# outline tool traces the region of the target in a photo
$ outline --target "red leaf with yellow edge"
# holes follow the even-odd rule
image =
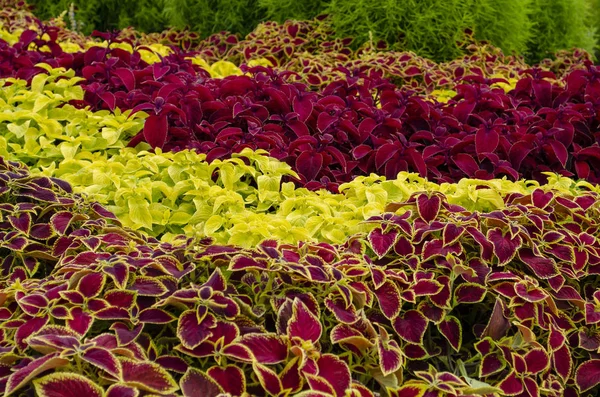
[[[332,354],[324,354],[317,360],[318,376],[324,379],[333,387],[336,397],[344,397],[348,388],[350,388],[351,382],[351,375],[349,367],[343,360]]]
[[[380,368],[384,376],[394,373],[399,370],[402,366],[404,362],[403,355],[402,351],[396,342],[394,341],[385,342],[380,339],[379,338],[377,343],[378,347],[379,360]]]
[[[389,319],[395,318],[400,312],[402,303],[400,296],[400,292],[397,287],[394,283],[390,281],[386,281],[381,287],[376,289],[374,293],[378,301],[383,314]]]
[[[130,386],[122,384],[112,384],[107,390],[105,397],[139,397],[139,390]]]
[[[315,343],[320,339],[322,332],[322,327],[320,321],[313,313],[309,311],[305,304],[300,299],[295,298],[293,303],[292,312],[292,316],[288,324],[287,331],[287,335],[291,338],[298,338],[303,341],[308,341]]]
[[[407,384],[395,389],[390,388],[389,387],[387,391],[390,397],[423,397],[429,388],[429,386],[424,384],[418,383],[413,384]]]
[[[225,367],[220,367],[216,366],[212,367],[207,371],[207,375],[219,385],[225,393],[228,393],[234,396],[242,395],[246,389],[246,382],[244,374],[240,368],[232,365],[229,365]]]
[[[40,397],[104,397],[104,392],[102,388],[84,376],[75,373],[65,372],[56,372],[33,381],[36,393]]]
[[[396,242],[399,235],[398,229],[393,228],[389,230],[385,231],[381,228],[376,228],[369,233],[368,237],[371,247],[376,255],[381,258],[387,254]]]
[[[428,325],[428,319],[422,314],[415,310],[409,310],[396,318],[393,322],[393,326],[398,335],[407,342],[418,344],[421,344]]]
[[[183,346],[189,349],[193,349],[200,345],[204,341],[210,337],[212,328],[216,327],[216,321],[213,315],[209,313],[204,313],[204,316],[199,316],[197,310],[188,310],[181,314],[178,321],[177,335]]]
[[[455,305],[463,303],[468,304],[479,303],[484,299],[487,292],[486,288],[478,284],[470,283],[465,283],[458,286],[454,291],[454,295]]]
[[[441,197],[435,194],[429,197],[427,194],[420,194],[417,198],[417,210],[419,215],[425,222],[429,223],[435,219],[436,219],[441,208]]]
[[[282,392],[283,388],[281,381],[278,376],[274,371],[263,365],[257,362],[253,362],[253,369],[261,385],[268,394],[272,396],[278,396]]]
[[[285,361],[288,355],[288,345],[279,335],[272,333],[266,333],[262,334],[258,333],[245,334],[240,340],[239,343],[247,347],[252,353],[259,364],[277,364]]]
[[[38,375],[46,371],[51,370],[69,363],[67,359],[59,357],[55,354],[51,354],[34,360],[10,375],[7,380],[5,390],[4,389],[5,395],[11,394],[27,384],[27,383]]]
[[[156,363],[145,361],[138,361],[120,356],[119,360],[122,368],[122,380],[127,384],[152,393],[167,394],[175,392],[179,389],[178,385],[169,373]]]
[[[121,366],[117,358],[109,351],[103,348],[97,347],[91,347],[81,354],[81,358],[86,361],[90,363],[96,367],[101,369],[119,379],[121,375]]]
[[[448,316],[438,324],[438,329],[442,335],[446,338],[454,350],[458,352],[460,349],[462,341],[462,327],[460,321],[456,317]]]
[[[190,367],[181,379],[179,384],[184,397],[196,397],[200,396],[211,397],[216,397],[223,392],[220,386],[209,376],[200,370]]]

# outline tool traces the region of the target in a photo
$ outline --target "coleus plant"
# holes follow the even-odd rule
[[[36,391],[39,395],[70,396],[72,389],[100,397],[144,394],[195,396],[199,389],[207,396],[231,395],[372,396],[592,396],[600,392],[596,334],[598,289],[594,283],[600,268],[600,244],[598,240],[599,195],[591,192],[569,197],[541,191],[507,196],[505,208],[486,213],[472,212],[448,203],[442,193],[416,193],[408,200],[389,208],[390,212],[367,220],[375,227],[371,232],[350,237],[344,244],[306,243],[290,245],[267,239],[251,249],[214,244],[209,238],[198,240],[182,238],[168,245],[120,227],[109,212],[68,192],[69,186],[57,180],[32,176],[17,164],[2,162],[0,175],[2,255],[1,303],[0,387],[7,396]]]
[[[110,153],[124,147],[129,139],[142,129],[145,115],[142,111],[132,115],[130,111],[121,112],[117,110],[113,112],[105,111],[93,112],[88,109],[80,109],[69,103],[83,100],[84,92],[78,84],[82,79],[74,76],[74,70],[57,69],[39,65],[47,71],[33,77],[30,84],[20,79],[10,79],[0,80],[0,101],[3,107],[3,117],[0,123],[0,154],[11,160],[17,160],[36,167],[46,167],[62,160],[78,158],[82,152]]]
[[[445,194],[449,203],[460,205],[468,210],[489,211],[504,207],[503,197],[512,193],[527,194],[538,188],[558,194],[575,194],[587,190],[598,191],[597,187],[582,181],[577,183],[565,177],[549,176],[550,183],[541,185],[532,181],[487,180],[465,179],[456,184],[437,184],[429,182],[415,174],[401,173],[395,180],[388,180],[384,177],[357,177],[351,182],[341,186],[339,194],[324,191],[316,192],[294,187],[290,182],[281,183],[283,177],[296,175],[287,164],[265,156],[266,152],[253,152],[246,148],[229,159],[206,162],[206,155],[188,151],[162,153],[158,148],[154,153],[127,148],[107,158],[102,154],[83,153],[75,159],[66,159],[57,165],[44,168],[42,174],[67,180],[76,192],[84,194],[108,207],[125,226],[142,230],[166,242],[181,232],[187,236],[212,237],[216,243],[231,244],[249,248],[266,238],[294,244],[300,241],[343,243],[349,235],[370,231],[371,226],[361,222],[373,215],[380,215],[390,203],[407,200],[412,193],[420,191],[437,191]]]

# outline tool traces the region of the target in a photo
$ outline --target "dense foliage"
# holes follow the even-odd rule
[[[16,164],[1,162],[1,168],[3,277],[0,292],[4,322],[1,384],[7,396],[32,387],[41,395],[63,395],[68,390],[80,390],[90,395],[121,395],[139,390],[162,394],[180,392],[189,397],[202,387],[210,397],[220,393],[266,395],[305,391],[302,395],[343,396],[352,389],[362,397],[386,390],[391,396],[458,395],[524,395],[575,396],[598,391],[599,368],[595,353],[599,346],[595,332],[597,293],[593,285],[599,273],[600,259],[596,222],[600,213],[600,201],[594,192],[571,197],[535,190],[532,194],[508,196],[504,208],[488,213],[471,212],[447,203],[443,194],[418,193],[392,209],[398,211],[367,220],[376,227],[367,235],[355,235],[342,245],[316,244],[285,245],[269,239],[251,249],[215,245],[208,239],[163,244],[120,228],[108,212],[68,193],[69,186],[43,177],[33,177]]]
[[[235,1],[149,0],[139,3],[90,0],[51,22],[37,20],[22,1],[0,0],[0,187],[0,394],[8,396],[75,397],[248,397],[252,396],[349,397],[590,397],[600,394],[600,71],[589,52],[595,44],[591,0],[472,1],[362,2],[315,0],[302,3],[287,0]],[[132,28],[86,35],[81,30],[117,27],[135,21],[149,31],[168,22],[193,28],[144,33]],[[315,17],[325,8],[331,17],[282,22],[287,16]],[[36,3],[52,14],[67,3]],[[481,38],[528,57],[507,55]],[[225,32],[207,34],[219,29],[250,32],[245,38]],[[549,50],[555,55],[532,66],[525,61],[546,56]],[[588,49],[563,49],[573,43]]]
[[[508,53],[516,52],[527,56],[529,60],[538,61],[559,50],[579,47],[594,52],[598,43],[594,31],[599,27],[594,0],[513,0],[500,2],[492,0],[462,1],[434,0],[402,2],[391,0],[376,3],[365,0],[316,0],[297,2],[286,0],[262,0],[255,2],[240,0],[225,2],[210,0],[145,0],[141,3],[93,0],[83,1],[61,1],[31,0],[37,14],[44,19],[55,17],[69,10],[71,3],[77,5],[72,19],[89,35],[94,29],[105,30],[134,26],[145,32],[159,32],[170,26],[181,28],[189,27],[206,37],[221,31],[229,31],[243,36],[251,32],[258,23],[267,20],[282,22],[288,19],[305,20],[324,14],[330,14],[337,37],[355,37],[358,45],[370,40],[371,36],[385,40],[397,49],[414,51],[437,60],[451,60],[462,53],[460,45],[466,30],[473,30],[479,39],[490,41]]]

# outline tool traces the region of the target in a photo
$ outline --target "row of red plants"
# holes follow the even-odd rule
[[[80,105],[100,109],[144,110],[150,114],[142,133],[131,139],[131,146],[143,141],[166,150],[194,149],[208,154],[208,159],[224,158],[247,147],[265,149],[274,157],[289,163],[302,177],[297,183],[310,189],[325,187],[334,192],[340,183],[347,182],[357,175],[377,173],[393,179],[399,171],[413,171],[436,182],[453,182],[465,177],[488,179],[503,176],[543,180],[542,172],[551,171],[597,183],[600,179],[599,113],[600,105],[600,68],[592,65],[566,73],[562,81],[555,81],[553,73],[534,69],[525,70],[515,88],[507,93],[491,86],[502,79],[490,79],[478,74],[463,76],[455,82],[458,95],[447,103],[430,101],[375,74],[355,76],[351,71],[315,92],[303,83],[290,81],[291,72],[255,67],[249,76],[235,76],[212,80],[204,70],[190,62],[182,51],[166,57],[160,63],[149,65],[142,61],[138,52],[94,47],[82,53],[65,54],[57,43],[58,28],[42,25],[42,32],[25,31],[13,47],[4,42],[0,51],[0,73],[28,79],[44,70],[35,66],[39,62],[75,69],[84,79],[85,99]],[[41,48],[45,46],[52,52],[27,50],[32,43]],[[100,35],[105,39],[118,41],[116,33]]]
[[[505,208],[489,213],[473,213],[446,202],[442,194],[417,193],[406,202],[390,205],[392,212],[367,220],[377,227],[367,235],[351,236],[344,245],[314,244],[285,245],[268,239],[252,249],[215,245],[208,239],[197,241],[184,238],[170,245],[120,227],[114,216],[98,205],[71,193],[68,185],[59,180],[30,175],[21,165],[0,160],[0,273],[0,390],[7,396],[34,390],[40,395],[64,396],[74,390],[88,396],[160,395],[209,396],[240,395],[369,396],[384,392],[392,396],[469,396],[482,395],[575,397],[600,393],[600,293],[596,287],[600,273],[599,195],[590,192],[575,197],[537,190],[530,195],[508,195]]]

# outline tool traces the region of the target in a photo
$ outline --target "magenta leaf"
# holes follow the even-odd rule
[[[300,299],[296,298],[293,303],[292,316],[288,324],[287,331],[287,335],[291,338],[298,338],[303,341],[309,341],[316,344],[321,337],[322,331],[322,327],[318,317],[313,314]]]
[[[417,198],[417,210],[419,215],[425,222],[429,223],[436,219],[440,210],[441,206],[441,198],[437,195],[433,195],[429,197],[425,194],[420,194]]]
[[[452,347],[456,352],[460,351],[462,340],[462,327],[460,321],[456,317],[448,316],[438,324],[438,329],[442,335],[446,338]]]
[[[151,114],[145,121],[143,130],[143,134],[144,138],[149,145],[153,148],[163,148],[167,140],[168,124],[167,116],[163,114],[164,115],[157,115]]]
[[[213,315],[209,313],[199,318],[198,314],[196,310],[188,310],[180,315],[177,328],[177,335],[183,346],[189,349],[194,349],[211,336],[211,329],[216,326],[216,321]]]
[[[215,380],[200,370],[190,367],[181,379],[180,382],[180,387],[184,397],[194,397],[199,396],[216,397],[224,391]]]
[[[37,395],[41,397],[78,397],[82,396],[91,397],[104,397],[104,392],[102,388],[84,376],[75,373],[65,372],[55,372],[33,381]]]
[[[115,356],[110,352],[104,348],[92,347],[83,352],[81,356],[84,360],[103,370],[117,378],[121,377],[121,367],[119,362]]]
[[[59,357],[55,354],[51,354],[34,360],[25,366],[17,370],[8,377],[4,391],[5,395],[11,394],[27,384],[30,381],[38,375],[46,371],[51,370],[69,363],[67,359]]]
[[[600,360],[596,359],[592,359],[585,362],[578,367],[576,371],[575,378],[575,382],[578,388],[582,393],[595,387],[600,384]]]
[[[121,364],[123,381],[128,384],[151,393],[167,394],[177,391],[179,387],[170,374],[158,365],[152,362],[138,361],[120,356],[119,360]]]
[[[298,171],[298,173],[302,175],[306,181],[311,181],[315,179],[321,170],[323,166],[323,155],[320,153],[312,151],[304,151],[297,157],[296,162],[296,168]]]
[[[393,228],[385,232],[382,228],[376,228],[369,233],[368,238],[371,246],[376,255],[381,258],[387,254],[394,245],[398,239],[399,233],[397,229]]]
[[[487,238],[492,244],[494,248],[494,253],[497,257],[499,262],[498,264],[501,266],[505,265],[513,259],[522,243],[522,238],[518,235],[511,237],[509,233],[504,234],[499,228],[494,228],[489,230],[488,229]]]
[[[480,285],[472,283],[465,283],[458,286],[454,291],[454,299],[456,304],[467,303],[471,304],[480,302],[484,299],[487,292],[486,288]]]
[[[232,365],[230,365],[222,368],[220,367],[212,367],[207,371],[207,375],[221,387],[225,393],[228,393],[234,396],[241,395],[246,391],[246,382],[244,374],[241,369]]]
[[[394,283],[390,281],[386,281],[380,287],[376,289],[374,293],[378,301],[383,314],[389,319],[393,319],[400,313],[402,302],[400,297],[400,293],[397,287]]]
[[[409,310],[396,318],[393,322],[393,326],[398,335],[404,340],[411,343],[421,344],[428,325],[428,319],[422,314],[415,310]]]
[[[322,378],[332,386],[336,397],[345,397],[347,388],[350,388],[351,382],[351,375],[349,367],[344,361],[332,354],[324,354],[317,360],[318,376]]]
[[[245,334],[241,339],[240,343],[248,348],[252,353],[257,362],[261,364],[277,364],[285,361],[288,355],[288,347],[286,342],[282,338],[275,334],[271,333],[260,334],[256,333]]]

